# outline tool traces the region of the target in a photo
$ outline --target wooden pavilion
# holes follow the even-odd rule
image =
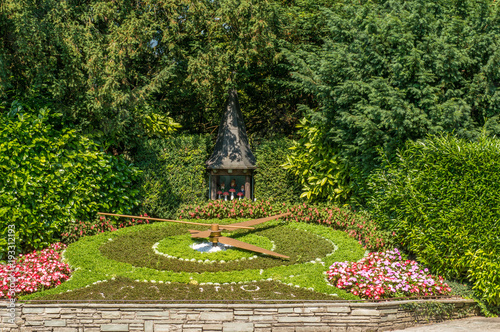
[[[210,173],[209,186],[209,194],[211,199],[230,199],[231,193],[233,198],[242,197],[253,199],[253,173],[256,168],[256,160],[250,148],[242,113],[239,104],[236,90],[230,90],[228,99],[225,105],[225,111],[220,123],[217,140],[212,154],[206,163],[207,168]]]

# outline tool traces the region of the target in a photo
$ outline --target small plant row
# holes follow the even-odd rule
[[[364,248],[372,251],[381,249],[386,247],[390,241],[390,233],[377,228],[376,224],[363,215],[349,209],[329,206],[323,206],[309,205],[305,203],[292,205],[284,203],[278,204],[274,204],[268,201],[258,201],[240,200],[226,201],[219,200],[200,206],[195,206],[189,205],[180,211],[178,219],[200,219],[223,218],[260,218],[287,212],[291,213],[285,220],[291,221],[322,224],[327,225],[337,230],[345,231],[351,237],[357,240]]]
[[[82,237],[95,235],[99,233],[103,233],[109,231],[115,231],[120,228],[123,228],[143,224],[149,224],[149,220],[137,219],[129,219],[125,222],[115,223],[108,219],[102,216],[100,216],[98,220],[92,221],[80,221],[73,223],[67,225],[63,233],[61,234],[62,242],[68,244],[72,243],[76,241]],[[144,215],[146,218],[147,216],[145,213]]]
[[[12,298],[55,287],[70,278],[71,271],[69,265],[61,261],[61,253],[67,246],[61,243],[54,243],[48,248],[41,251],[34,251],[28,254],[19,256],[16,260],[14,264],[0,264],[0,299],[5,298]]]
[[[437,296],[450,294],[451,288],[446,284],[441,276],[435,277],[429,274],[427,268],[423,269],[419,266],[417,262],[410,260],[403,260],[399,251],[395,249],[390,251],[371,253],[366,257],[357,262],[336,262],[330,266],[328,273],[327,271],[329,281],[338,288],[348,290],[353,294],[363,298],[374,299],[378,299],[396,297],[419,296]]]

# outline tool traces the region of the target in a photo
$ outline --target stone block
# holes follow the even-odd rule
[[[44,313],[45,309],[43,308],[34,308],[26,307],[22,309],[23,314],[39,314]]]
[[[295,332],[295,327],[291,326],[273,326],[272,331],[275,332]]]
[[[43,320],[47,319],[44,317],[46,316],[42,314],[40,315],[34,314],[31,314],[27,315],[23,315],[23,319],[27,321],[32,321]]]
[[[241,323],[229,322],[223,324],[223,332],[253,332],[254,330],[254,324],[250,323]]]
[[[272,315],[253,315],[255,316],[250,316],[248,317],[248,321],[254,322],[259,321],[259,322],[266,321],[271,321],[271,322],[275,320],[275,317]]]
[[[55,307],[47,307],[49,308],[45,308],[44,311],[47,314],[59,314],[61,312],[61,308]]]
[[[309,323],[320,322],[321,318],[317,316],[286,316],[282,317],[278,317],[278,322],[281,323],[304,323],[308,322]]]
[[[359,326],[353,325],[355,326],[347,326],[347,327],[346,331],[351,332],[374,332],[379,330],[377,326]]]
[[[278,308],[270,308],[268,309],[258,308],[253,311],[257,314],[269,314],[276,313],[278,312]]]
[[[203,324],[203,331],[222,331],[222,324]]]
[[[203,325],[199,324],[184,324],[182,327],[184,332],[185,329],[202,329],[203,327]]]
[[[315,307],[300,307],[298,308],[294,308],[293,312],[296,313],[305,313],[307,314],[315,312],[319,309]]]
[[[77,328],[65,327],[57,327],[53,329],[53,332],[78,332]]]
[[[128,324],[102,324],[101,327],[101,331],[119,331],[123,332],[124,331],[128,332],[129,331],[129,327]]]
[[[135,312],[126,311],[126,312],[121,311],[121,318],[124,319],[135,319],[136,316]]]
[[[351,311],[351,316],[379,316],[380,314],[381,313],[377,310],[367,309],[355,309]]]
[[[145,321],[144,324],[144,332],[154,332],[154,326],[153,321]]]
[[[54,326],[52,327],[59,326],[66,326],[66,320],[49,320],[45,321],[45,326]]]
[[[104,324],[110,324],[111,322],[111,320],[109,319],[94,319],[93,322],[95,325]]]
[[[200,320],[203,321],[231,321],[234,319],[234,315],[232,311],[228,311],[226,312],[202,312],[200,315]]]
[[[26,326],[39,326],[43,325],[43,321],[41,320],[26,320],[25,323]]]
[[[263,323],[261,322],[257,323],[258,322],[254,323],[254,328],[270,328],[272,327],[272,323]]]
[[[295,332],[331,332],[331,328],[325,325],[326,326],[298,326],[295,328]]]
[[[279,308],[278,311],[278,313],[292,313],[294,312],[294,308]]]
[[[82,311],[84,310],[79,310],[76,308],[61,308],[61,309],[60,313],[63,314],[72,314],[77,312],[80,311],[84,312]]]
[[[170,313],[167,311],[140,311],[136,313],[137,320],[138,319],[167,319],[170,317]]]
[[[118,311],[104,311],[101,313],[101,317],[104,319],[117,319],[121,318],[121,313]]]
[[[330,316],[326,317],[321,317],[321,321],[324,322],[337,322],[345,324],[365,324],[370,323],[370,317],[366,316]]]
[[[129,329],[132,330],[139,330],[143,331],[144,329],[144,325],[142,320],[141,323],[133,323],[129,324]]]
[[[253,315],[253,310],[235,310],[234,313],[234,315]]]
[[[130,328],[132,324],[138,325],[137,324],[141,325],[141,328],[144,324],[144,320],[142,319],[114,319],[110,322],[113,324],[129,324],[129,328]]]
[[[351,311],[350,307],[346,306],[334,306],[330,307],[325,308],[327,309],[326,312],[333,313],[350,313]]]
[[[154,327],[154,332],[173,332],[182,331],[182,327],[181,325],[163,324],[155,324]]]
[[[93,318],[94,316],[94,314],[93,313],[85,312],[80,312],[76,313],[70,314],[72,317],[83,318]],[[67,316],[67,315],[68,314],[64,315]],[[98,316],[101,317],[103,316]],[[62,314],[61,316],[63,316]]]

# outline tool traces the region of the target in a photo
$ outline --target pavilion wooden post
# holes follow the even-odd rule
[[[210,178],[210,198],[213,200],[217,199],[217,184],[218,176],[214,175],[211,175]]]
[[[251,199],[251,182],[252,180],[250,175],[246,175],[245,178],[245,198],[250,199]]]

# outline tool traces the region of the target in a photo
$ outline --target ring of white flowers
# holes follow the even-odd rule
[[[160,242],[155,242],[157,243],[153,244],[152,248],[155,253],[155,254],[160,255],[166,257],[170,259],[176,259],[182,261],[196,262],[205,264],[222,263],[226,263],[226,261],[224,260],[211,260],[207,259],[203,260],[198,260],[194,258],[190,259],[179,257],[174,256],[167,254],[161,252],[157,249]],[[236,262],[246,260],[251,260],[255,259],[259,257],[258,255],[254,255],[250,257],[244,257],[228,261],[229,262]],[[271,252],[275,250],[276,246],[274,241],[269,239],[272,244]]]

